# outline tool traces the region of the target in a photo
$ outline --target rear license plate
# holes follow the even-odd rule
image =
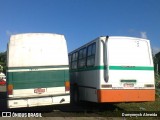
[[[34,88],[34,93],[41,94],[45,92],[45,88],[36,88],[35,90]]]
[[[134,83],[125,83],[122,85],[126,88],[133,88],[134,87]]]

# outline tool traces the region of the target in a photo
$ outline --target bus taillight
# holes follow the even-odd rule
[[[154,86],[154,84],[145,84],[144,87],[151,88],[155,87]]]
[[[112,88],[112,85],[111,84],[103,85],[102,83],[101,87],[104,88]]]
[[[12,95],[13,93],[13,86],[14,85],[10,84],[8,86],[8,95]]]
[[[70,83],[71,82],[67,81],[65,83],[65,91],[70,91]]]

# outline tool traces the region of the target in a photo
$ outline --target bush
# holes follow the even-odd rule
[[[159,96],[160,98],[160,75],[159,74],[155,74],[155,82],[156,92],[156,96]]]

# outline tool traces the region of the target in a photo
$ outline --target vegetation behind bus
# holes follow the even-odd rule
[[[160,98],[160,52],[158,53],[157,54],[153,56],[154,64],[155,78],[156,94],[156,96],[159,96]]]
[[[7,58],[7,52],[0,52],[0,65],[4,68],[0,70],[2,72],[6,73],[6,70],[7,66],[6,68]]]

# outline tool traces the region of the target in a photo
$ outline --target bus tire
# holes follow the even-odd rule
[[[74,102],[77,106],[79,103],[79,92],[78,88],[76,88],[74,94]]]
[[[74,105],[78,105],[79,103],[79,93],[78,86],[77,85],[73,85],[75,86],[71,87],[71,104]]]

